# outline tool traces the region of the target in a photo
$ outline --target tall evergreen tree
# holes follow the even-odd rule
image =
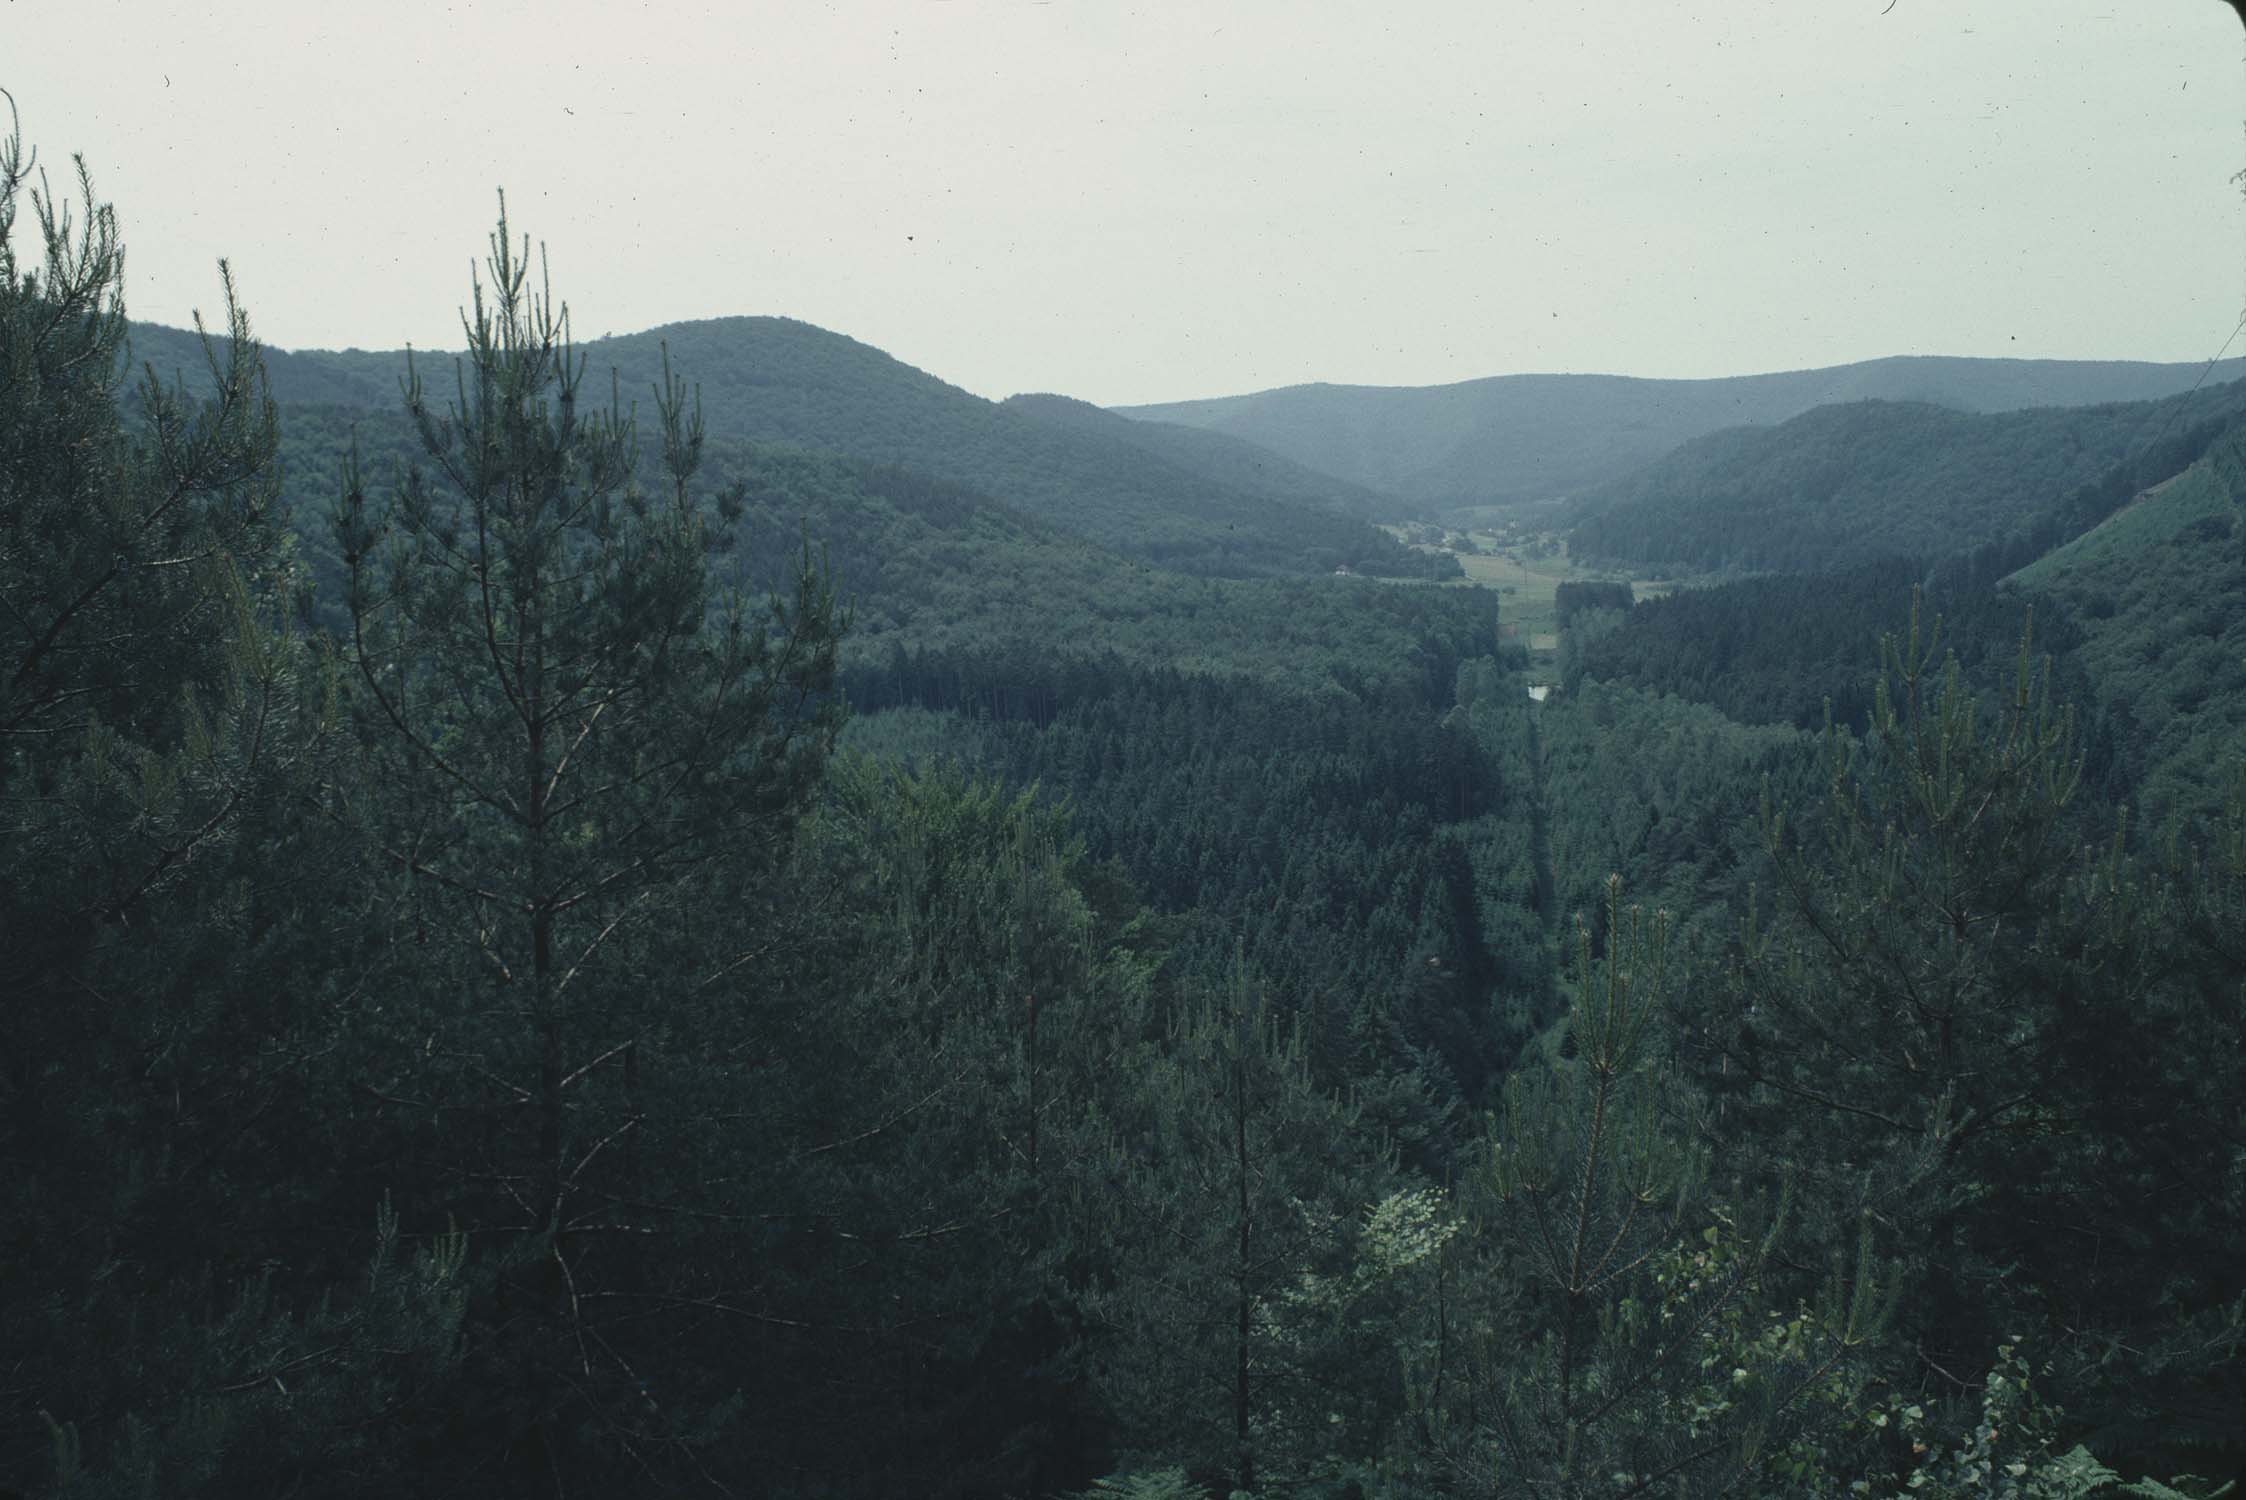
[[[1415,1379],[1424,1471],[1476,1495],[1721,1495],[1753,1480],[1769,1446],[1849,1382],[1851,1362],[1879,1332],[1884,1318],[1862,1254],[1850,1290],[1837,1277],[1820,1307],[1787,1306],[1766,1294],[1763,1276],[1785,1215],[1730,1184],[1710,1185],[1710,1123],[1662,1056],[1662,1015],[1669,978],[1666,921],[1619,909],[1619,880],[1609,880],[1602,958],[1595,964],[1589,925],[1579,928],[1578,987],[1565,1027],[1544,1057],[1509,1078],[1503,1115],[1457,1197],[1468,1227],[1460,1276],[1478,1292],[1458,1316],[1467,1329],[1458,1379]]]
[[[1308,1293],[1347,1273],[1364,1210],[1399,1186],[1390,1144],[1314,1077],[1302,1023],[1281,1017],[1260,977],[1238,959],[1225,983],[1193,985],[1174,1016],[1163,1047],[1140,1064],[1134,1099],[1120,1100],[1115,1151],[1117,1270],[1100,1312],[1114,1330],[1102,1361],[1103,1383],[1122,1420],[1125,1453],[1143,1462],[1181,1460],[1213,1482],[1244,1493],[1332,1476],[1354,1443],[1369,1449],[1394,1411],[1379,1404],[1389,1385],[1344,1335],[1329,1298]]]
[[[195,404],[150,375],[139,385],[140,421],[127,418],[122,258],[114,210],[96,200],[82,162],[77,219],[69,203],[26,189],[34,165],[15,132],[0,144],[0,832],[25,871],[46,865],[44,876],[12,885],[11,941],[0,961],[0,983],[16,994],[47,987],[234,832],[243,807],[246,769],[271,751],[291,658],[257,608],[278,560],[274,414],[255,347],[223,266],[228,337],[204,343],[218,397]],[[36,249],[19,250],[15,221],[26,195],[34,211]]]
[[[1915,602],[1907,631],[1885,643],[1868,736],[1827,733],[1828,790],[1823,802],[1789,810],[1766,805],[1763,838],[1773,874],[1771,910],[1748,923],[1730,985],[1711,1006],[1688,1013],[1684,1033],[1702,1063],[1744,1159],[1782,1164],[1817,1186],[1815,1197],[1873,1215],[1914,1267],[1891,1378],[1928,1395],[1963,1395],[1996,1348],[2035,1333],[2065,1354],[2051,1384],[2078,1419],[2112,1425],[2114,1458],[2154,1456],[2174,1435],[2141,1409],[2127,1427],[2111,1371],[2206,1411],[2204,1380],[2239,1345],[2220,1311],[2243,1292],[2229,1246],[2243,1182],[2234,1143],[2236,969],[2221,944],[2178,943],[2195,929],[2188,912],[2227,910],[2224,851],[2167,875],[2134,857],[2084,804],[2071,711],[2051,701],[2048,669],[2023,638],[2009,679],[1984,692],[1940,649],[1940,631]]]
[[[851,1461],[864,1494],[1046,1494],[1101,1473],[1113,1429],[1089,1370],[1103,1334],[1088,1309],[1110,1269],[1104,1121],[1132,1088],[1145,1038],[1150,961],[1129,900],[1093,902],[1098,880],[1064,809],[941,766],[915,773],[850,755],[837,764],[809,853],[850,873],[828,954],[816,958],[801,992],[802,1023],[755,1105],[757,1137],[794,1146],[795,1163],[764,1200],[781,1225],[773,1257],[796,1256],[791,1313],[804,1327],[756,1379],[785,1391],[818,1390],[819,1401],[764,1440],[796,1465],[852,1447],[852,1433],[876,1425],[889,1440]],[[800,1247],[824,1241],[835,1254],[804,1256]]]
[[[399,1184],[401,1208],[457,1220],[505,1254],[472,1324],[485,1378],[470,1451],[520,1484],[684,1462],[710,1437],[724,1382],[658,1363],[664,1330],[711,1299],[723,1252],[685,1233],[711,1221],[708,1183],[735,1162],[706,1111],[710,1094],[749,1051],[753,1011],[738,998],[754,923],[839,722],[831,682],[841,618],[828,582],[803,561],[791,593],[762,607],[712,594],[709,562],[737,508],[695,493],[703,427],[682,383],[668,374],[655,393],[661,481],[643,491],[633,412],[590,401],[564,307],[532,275],[528,244],[513,241],[503,205],[485,272],[476,280],[451,401],[438,406],[415,366],[404,396],[426,458],[379,510],[353,467],[334,515],[337,546],[348,571],[349,698],[362,764],[336,787],[337,815],[360,831],[375,883],[366,914],[384,940],[359,1018],[360,1089],[388,1129],[370,1170]]]
[[[332,1493],[381,1441],[380,1414],[404,1387],[446,1365],[456,1248],[420,1256],[387,1233],[333,1265],[301,1221],[329,1184],[300,1143],[323,1130],[309,1075],[331,1039],[303,998],[319,984],[297,961],[314,930],[296,919],[319,899],[296,880],[315,868],[300,816],[325,724],[323,677],[279,616],[293,580],[276,506],[275,429],[260,358],[227,277],[225,336],[202,341],[213,396],[196,403],[150,374],[127,397],[118,221],[79,168],[77,208],[29,189],[33,163],[14,132],[0,144],[0,992],[8,996],[8,1040],[0,1056],[0,1344],[9,1350],[0,1417],[0,1486],[68,1495],[274,1492],[318,1471]],[[380,1201],[368,1195],[342,1208],[361,1243]],[[27,253],[15,233],[27,197],[35,226]]]

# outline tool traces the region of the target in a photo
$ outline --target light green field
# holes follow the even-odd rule
[[[2071,572],[2145,552],[2207,516],[2230,516],[2235,509],[2230,487],[2206,459],[2179,475],[2141,494],[2092,530],[2017,571],[2008,581],[2030,588],[2044,587]]]
[[[1465,576],[1464,582],[1497,589],[1501,593],[1500,622],[1508,637],[1531,650],[1531,679],[1537,682],[1557,681],[1558,623],[1555,592],[1563,582],[1620,581],[1615,572],[1577,566],[1569,557],[1564,539],[1554,535],[1507,539],[1476,533],[1472,539],[1484,549],[1480,554],[1458,553],[1457,559]],[[1638,601],[1660,596],[1681,585],[1670,580],[1631,580],[1633,595]],[[1386,528],[1401,540],[1410,540],[1405,527]]]

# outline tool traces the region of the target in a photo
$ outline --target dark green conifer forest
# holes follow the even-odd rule
[[[1051,396],[992,405],[806,325],[754,319],[580,347],[547,254],[502,211],[464,302],[458,355],[266,355],[223,267],[223,314],[193,336],[127,323],[119,220],[87,172],[41,176],[19,135],[0,144],[0,1496],[1512,1497],[1758,1496],[2211,1500],[2246,1473],[2246,529],[2246,399],[2224,385],[2162,403],[1984,415],[1859,404],[1692,443],[1584,507],[1582,553],[1760,572],[1647,602],[1615,579],[1560,588],[1557,691],[1535,700],[1511,599],[1366,523],[1389,497],[1204,431],[1145,425]]]

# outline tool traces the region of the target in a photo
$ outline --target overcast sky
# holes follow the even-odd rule
[[[731,313],[781,313],[848,334],[983,395],[1053,389],[1106,404],[1217,395],[1313,380],[1416,385],[1530,370],[1702,376],[1824,365],[1901,352],[2204,361],[2238,322],[2246,292],[2246,31],[2218,0],[1239,0],[870,0],[859,4],[331,3],[327,0],[0,0],[0,78],[50,169],[82,152],[123,221],[133,316],[175,324],[218,304],[215,260],[230,257],[260,336],[279,347],[456,347],[457,311],[504,185],[518,227],[545,241],[581,337]]]

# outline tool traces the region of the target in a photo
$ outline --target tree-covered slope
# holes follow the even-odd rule
[[[2106,523],[2013,576],[2011,586],[2031,600],[2061,603],[2079,620],[2083,638],[2076,654],[2108,712],[2119,725],[2138,806],[2151,827],[2171,829],[2217,815],[2246,762],[2246,551],[2241,551],[2239,505],[2246,492],[2246,433],[2232,432],[2185,473],[2116,513]]]
[[[1773,427],[1733,429],[1698,439],[1637,474],[1591,492],[1576,502],[1572,547],[1585,556],[1680,570],[1817,571],[1895,555],[1932,558],[2005,540],[2027,529],[2146,450],[2170,451],[2171,434],[2212,431],[2206,424],[2246,406],[2246,388],[2228,386],[2158,402],[1970,415],[1923,403],[1863,402],[1820,408]]]
[[[1906,559],[1887,559],[1827,574],[1782,574],[1681,591],[1639,603],[1603,634],[1569,640],[1568,688],[1600,680],[1711,705],[1740,724],[1819,729],[1828,718],[1852,732],[1865,732],[1871,720],[1881,637],[1903,633],[1922,567]],[[1937,588],[1928,592],[1923,608],[1943,621],[1943,643],[1977,677],[1999,677],[2016,655],[2023,624],[2020,602],[1988,588]],[[2034,648],[2066,660],[2081,634],[2065,612],[2045,610],[2035,622]],[[2078,697],[2082,682],[2069,673],[2061,683],[2062,691]]]
[[[2080,580],[2110,565],[2125,567],[2144,560],[2163,543],[2213,517],[2228,518],[2234,509],[2239,460],[2234,433],[2188,468],[2135,493],[2102,522],[2017,570],[2008,581],[2027,589],[2041,589]],[[2095,600],[2094,590],[2084,597]]]
[[[1604,375],[1515,375],[1430,387],[1401,388],[1316,384],[1224,398],[1121,408],[1129,416],[1208,428],[1248,440],[1308,466],[1426,504],[1451,505],[1545,500],[1617,479],[1690,439],[1725,428],[1778,423],[1819,406],[1872,399],[1919,402],[1972,413],[2147,400],[2187,390],[2203,374],[2200,366],[2113,362],[1897,357],[1823,369],[1704,380],[1657,380]],[[2219,365],[2208,378],[2217,383],[2246,374],[2246,360]]]
[[[1220,432],[1174,423],[1130,419],[1074,398],[1050,394],[1024,394],[1010,397],[1003,405],[1056,427],[1122,443],[1237,491],[1295,504],[1314,503],[1340,513],[1378,520],[1395,519],[1399,506],[1395,496],[1306,467],[1258,445]]]
[[[1085,539],[962,485],[904,467],[775,444],[710,442],[695,491],[710,508],[728,491],[741,503],[722,572],[759,594],[784,588],[804,547],[833,572],[855,614],[843,649],[846,662],[889,661],[895,653],[966,653],[1014,665],[1019,679],[1046,677],[1030,664],[1085,657],[1286,682],[1297,689],[1342,686],[1353,695],[1412,671],[1429,619],[1478,620],[1479,636],[1494,642],[1494,596],[1484,591],[1406,589],[1329,576],[1228,579],[1182,575]],[[280,449],[283,503],[313,574],[312,606],[327,627],[339,631],[342,572],[329,517],[347,456],[356,447],[369,496],[382,505],[416,455],[402,413],[334,405],[287,407]]]
[[[739,484],[745,507],[736,551],[754,590],[782,587],[802,540],[831,565],[854,609],[845,662],[880,661],[893,666],[916,657],[972,658],[1028,700],[1084,658],[1239,678],[1370,699],[1401,683],[1416,695],[1435,695],[1447,682],[1448,667],[1429,666],[1496,641],[1496,598],[1489,591],[1398,588],[1328,577],[1233,580],[1180,576],[1104,549],[956,485],[905,469],[783,447],[727,447],[713,453],[713,471]]]
[[[404,365],[403,355],[355,350],[296,353],[263,346],[261,353],[273,399],[285,407],[306,404],[361,409],[398,409]],[[211,379],[203,344],[194,331],[135,321],[129,325],[128,356],[135,374],[152,369],[164,382],[183,381],[191,393],[200,396],[208,393]]]
[[[587,343],[582,350],[599,388],[612,368],[624,400],[646,406],[668,348],[673,368],[699,388],[710,435],[740,442],[778,442],[908,467],[974,489],[1084,536],[1179,571],[1234,577],[1330,571],[1343,564],[1362,572],[1425,576],[1426,561],[1357,519],[1334,514],[1330,481],[1295,500],[1277,476],[1220,477],[1216,470],[1253,471],[1235,457],[1219,465],[1183,461],[1085,424],[1058,424],[972,395],[856,341],[790,319],[732,318],[690,323]],[[285,409],[304,403],[388,411],[396,408],[403,353],[272,353],[269,363],[275,396]],[[180,370],[193,389],[203,385],[203,362],[190,334],[140,327],[134,355],[165,373]],[[440,399],[453,379],[452,356],[434,353],[419,360],[423,379]]]

